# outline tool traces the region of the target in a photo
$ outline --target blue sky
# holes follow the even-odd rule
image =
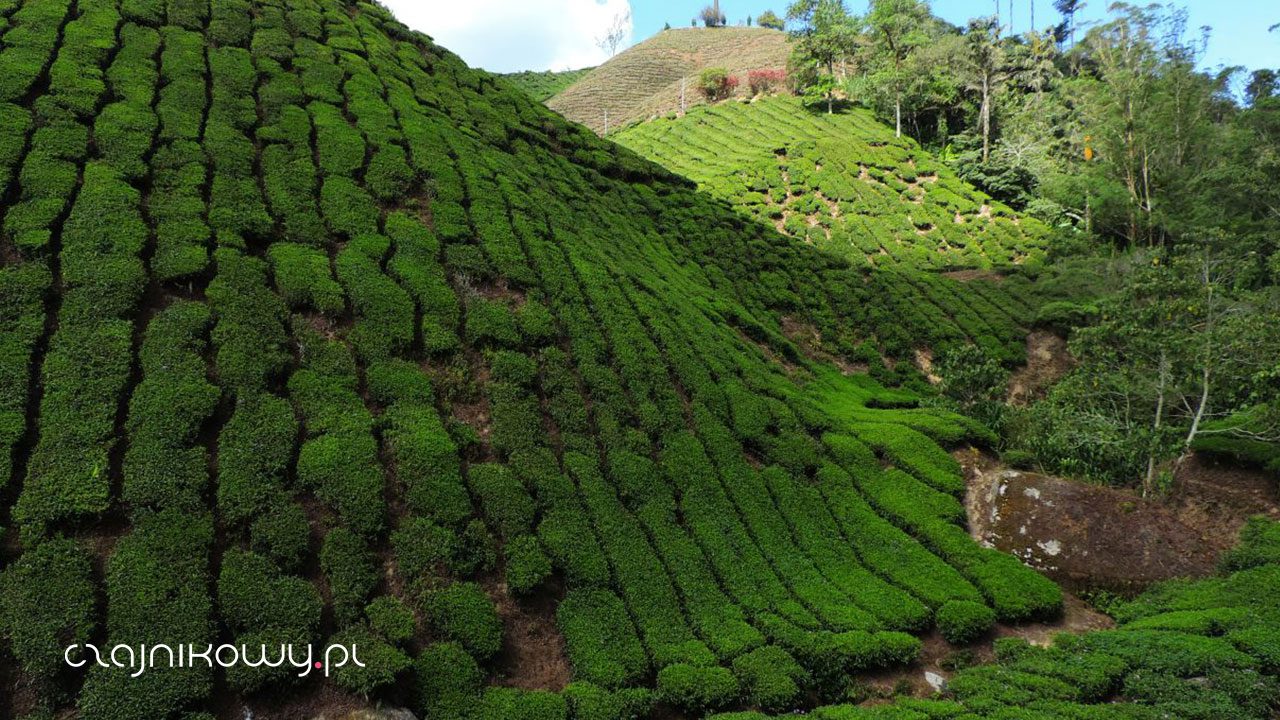
[[[1207,25],[1214,27],[1205,63],[1210,67],[1221,65],[1241,65],[1254,69],[1265,67],[1280,68],[1280,30],[1269,34],[1268,27],[1280,22],[1280,3],[1275,0],[1186,0],[1165,5],[1187,7],[1191,29]],[[636,40],[642,39],[661,29],[667,21],[674,27],[687,26],[694,15],[706,3],[702,0],[632,0]],[[996,0],[935,0],[930,4],[934,14],[961,26],[970,18],[995,14]],[[722,10],[734,24],[750,15],[754,17],[767,9],[783,14],[788,0],[721,0]],[[1013,29],[1020,33],[1030,30],[1032,0],[1013,0]],[[1036,25],[1041,28],[1061,21],[1050,0],[1034,0]],[[1112,0],[1088,0],[1081,17],[1085,21],[1096,21],[1105,17]],[[865,12],[867,0],[846,0],[850,10],[856,13]],[[1009,0],[999,0],[1002,22],[1009,23]]]
[[[405,23],[428,34],[473,65],[498,72],[521,70],[568,69],[600,63],[608,57],[594,42],[615,21],[630,13],[630,42],[638,42],[659,31],[669,21],[673,27],[687,27],[691,19],[709,0],[450,0],[383,0]],[[1191,29],[1210,24],[1213,28],[1205,66],[1240,65],[1250,68],[1280,68],[1280,31],[1268,33],[1268,27],[1280,22],[1280,3],[1275,0],[1185,0],[1169,4],[1188,8]],[[994,14],[996,0],[932,0],[934,14],[961,25],[969,18]],[[722,10],[733,24],[771,8],[782,15],[789,0],[721,0]],[[1030,0],[1014,0],[1012,22],[1017,33],[1030,29]],[[1044,27],[1060,20],[1050,0],[1034,0],[1037,26]],[[1080,19],[1085,22],[1103,19],[1111,0],[1088,0]],[[864,12],[867,0],[847,0],[852,12]],[[1002,19],[1008,23],[1009,0],[1000,0]]]

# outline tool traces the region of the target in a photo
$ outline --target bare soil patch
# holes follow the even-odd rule
[[[1068,349],[1066,340],[1058,335],[1047,330],[1034,330],[1028,336],[1026,343],[1027,364],[1012,374],[1009,381],[1007,401],[1014,405],[1025,405],[1034,400],[1041,398],[1053,385],[1070,371],[1074,365],[1074,361]]]
[[[785,315],[781,319],[781,329],[784,335],[795,344],[806,357],[812,360],[834,365],[845,375],[864,373],[869,369],[864,363],[854,363],[823,350],[821,333],[811,324]]]
[[[555,609],[564,593],[563,588],[558,586],[540,591],[529,598],[513,598],[501,578],[495,578],[484,583],[485,590],[493,601],[504,626],[502,651],[495,669],[496,682],[501,685],[531,690],[538,689],[560,691],[571,681],[571,669],[565,650],[565,642],[555,622]]]

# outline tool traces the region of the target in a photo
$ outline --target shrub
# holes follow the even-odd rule
[[[607,589],[571,589],[556,609],[557,624],[565,638],[567,653],[575,671],[575,677],[608,688],[615,688],[638,681],[648,671],[648,660],[626,608],[615,594]]]
[[[371,629],[390,642],[397,644],[404,643],[413,638],[416,628],[416,621],[413,611],[398,597],[391,595],[381,595],[364,608]]]
[[[283,299],[293,307],[310,307],[322,313],[339,315],[345,308],[345,297],[342,287],[333,279],[328,255],[320,249],[295,243],[273,243],[268,250],[276,285]]]
[[[457,642],[446,642],[429,645],[419,656],[414,664],[419,712],[426,718],[457,718],[468,717],[478,701],[485,675],[472,656]]]
[[[74,540],[58,538],[46,541],[28,550],[12,565],[0,573],[0,632],[8,641],[14,655],[28,673],[47,679],[54,677],[63,666],[63,652],[67,645],[88,642],[95,628],[95,588],[88,554]]]
[[[310,542],[310,525],[304,510],[281,493],[280,500],[275,502],[253,522],[250,528],[250,546],[253,551],[273,560],[282,569],[289,573],[298,569],[308,553]]]
[[[300,578],[284,575],[267,559],[247,551],[232,549],[224,556],[217,587],[218,599],[222,617],[233,632],[250,632],[270,629],[295,630],[304,637],[308,637],[319,627],[321,611],[323,603],[315,587]]]
[[[343,528],[336,528],[327,534],[320,555],[320,563],[329,587],[334,614],[340,624],[350,624],[358,619],[367,599],[379,581],[379,573],[374,563],[374,559],[365,542],[354,533]]]
[[[469,471],[470,486],[479,498],[486,518],[503,538],[513,538],[531,531],[535,513],[533,501],[521,483],[506,466],[493,463],[473,465]]]
[[[356,625],[330,637],[327,643],[345,646],[353,650],[353,660],[333,671],[334,681],[338,686],[366,697],[376,689],[393,684],[399,674],[407,669],[411,663],[408,656],[373,633],[364,625]],[[358,659],[363,666],[357,665],[354,659]]]
[[[544,690],[527,690],[505,687],[490,687],[485,690],[478,708],[472,717],[476,720],[568,720],[568,706],[564,697],[559,694]]]
[[[209,593],[209,556],[214,534],[212,517],[168,510],[146,516],[135,524],[132,532],[119,540],[107,566],[108,644],[137,647],[176,642],[175,638],[198,647],[214,640],[212,602]],[[164,666],[151,668],[142,678],[131,678],[127,669],[93,667],[79,699],[80,716],[117,720],[147,717],[169,717],[208,698],[213,686],[213,670],[194,665],[186,668]]]
[[[967,644],[982,637],[993,628],[996,618],[994,611],[982,604],[969,601],[950,601],[939,609],[936,616],[939,629],[944,637],[949,643],[959,645]]]
[[[536,537],[529,535],[521,535],[508,542],[504,548],[506,557],[505,576],[508,587],[512,592],[518,595],[528,594],[551,576],[551,562],[543,551]]]
[[[653,691],[643,688],[629,688],[611,691],[586,681],[576,681],[565,687],[562,693],[568,702],[574,720],[637,720],[648,717],[655,700]]]
[[[390,535],[399,574],[411,586],[417,581],[446,574],[453,565],[458,550],[457,535],[426,518],[414,517]]]
[[[706,68],[700,73],[697,86],[709,102],[713,102],[725,99],[731,96],[737,88],[738,80],[735,76],[730,75],[725,68]]]
[[[785,23],[773,10],[766,10],[757,17],[756,22],[759,27],[782,31],[785,27]]]
[[[466,327],[467,340],[475,345],[517,347],[521,340],[515,317],[504,303],[484,298],[477,298],[467,304]]]
[[[734,674],[742,685],[747,701],[752,705],[769,712],[778,712],[793,706],[807,674],[786,650],[769,644],[734,659],[732,666]]]
[[[487,661],[500,650],[502,641],[502,626],[493,603],[479,586],[473,583],[453,583],[445,587],[429,592],[424,601],[424,609],[427,620],[440,637],[457,642],[480,661]]]
[[[1225,572],[1233,572],[1273,564],[1280,565],[1280,523],[1273,521],[1261,516],[1257,516],[1249,519],[1240,534],[1240,544],[1223,555],[1218,564]]]
[[[748,71],[748,85],[753,96],[772,92],[777,89],[785,87],[787,80],[786,70],[782,69],[762,69]]]
[[[693,715],[701,715],[728,706],[737,700],[739,690],[737,680],[726,667],[700,667],[677,663],[664,668],[657,674],[657,691],[663,700]]]

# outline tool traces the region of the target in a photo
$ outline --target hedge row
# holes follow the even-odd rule
[[[0,489],[8,484],[13,474],[14,450],[25,433],[28,396],[32,372],[31,356],[44,332],[45,314],[44,299],[51,286],[51,274],[43,264],[33,262],[7,266],[0,270]]]
[[[193,515],[177,510],[165,510],[136,522],[131,533],[119,541],[107,565],[107,646],[123,644],[134,648],[167,645],[190,644],[201,650],[214,641],[213,600],[210,595],[209,559],[213,541],[213,522],[208,515]],[[213,690],[213,669],[193,661],[186,667],[170,666],[167,656],[159,653],[157,667],[150,667],[138,678],[130,677],[138,668],[92,667],[79,698],[79,710],[84,716],[114,720],[163,717],[198,707]]]
[[[122,498],[136,510],[173,508],[193,512],[203,507],[208,483],[208,452],[197,441],[203,425],[211,417],[219,399],[219,390],[207,381],[205,354],[211,318],[208,306],[179,300],[150,320],[139,352],[143,377],[131,396],[126,428],[130,442],[124,456]]]
[[[1013,557],[977,545],[962,528],[952,522],[948,515],[941,515],[936,503],[922,502],[928,497],[923,486],[912,490],[913,479],[903,473],[868,468],[866,447],[853,438],[828,435],[824,439],[873,506],[948,562],[977,587],[1002,621],[1015,621],[1055,614],[1061,610],[1061,590],[1050,581],[1024,566]]]
[[[383,441],[396,469],[396,476],[405,489],[405,497],[410,511],[449,528],[459,529],[472,514],[471,502],[462,475],[458,450],[434,406],[434,393],[429,380],[412,364],[395,362],[371,367],[368,372],[368,383],[371,396],[383,406]]]
[[[217,594],[220,617],[239,645],[277,647],[281,644],[307,645],[317,638],[323,602],[315,587],[301,578],[286,575],[270,560],[250,551],[231,549],[223,557],[217,584]],[[286,665],[275,668],[240,664],[227,671],[227,680],[236,691],[247,692],[288,682],[297,673]]]
[[[70,0],[32,0],[23,4],[8,18],[9,26],[3,37],[3,48],[0,52],[0,96],[0,102],[12,102],[23,98],[35,84],[43,71],[52,60],[64,22],[69,19]]]
[[[314,493],[338,515],[344,525],[365,538],[374,538],[386,527],[386,506],[383,494],[384,480],[378,457],[378,444],[373,433],[373,419],[356,390],[355,362],[348,348],[341,342],[325,338],[295,322],[294,333],[300,345],[305,365],[288,380],[289,393],[303,419],[307,434],[297,458],[297,478],[302,487]]]
[[[200,146],[209,93],[206,87],[206,54],[205,39],[202,34],[171,25],[162,29],[163,50],[160,65],[162,83],[156,108],[160,123],[159,139],[161,143],[152,160],[152,191],[149,197],[148,212],[156,237],[155,252],[151,262],[153,275],[160,280],[175,280],[202,273],[208,267],[211,230],[205,222],[206,157]]]

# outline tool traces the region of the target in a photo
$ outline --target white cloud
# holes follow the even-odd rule
[[[596,45],[618,16],[630,17],[630,0],[381,0],[403,23],[430,36],[439,44],[461,56],[468,64],[496,72],[527,70],[565,70],[597,65],[608,59],[608,54]],[[632,28],[628,20],[623,47],[630,45]]]

